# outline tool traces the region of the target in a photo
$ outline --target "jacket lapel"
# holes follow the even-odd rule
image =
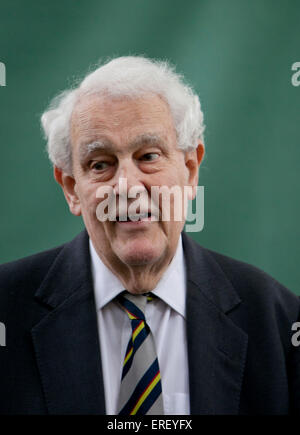
[[[191,414],[237,414],[239,410],[239,401],[247,350],[247,334],[234,324],[226,313],[238,307],[241,302],[237,294],[216,261],[211,254],[192,241],[186,234],[182,233],[187,271],[187,330],[190,388],[190,398]]]
[[[105,414],[105,404],[97,321],[97,315],[95,306],[90,267],[87,232],[83,232],[70,243],[66,244],[56,259],[44,281],[36,294],[36,298],[49,309],[46,315],[32,330],[32,338],[38,367],[44,392],[47,409],[50,414]]]

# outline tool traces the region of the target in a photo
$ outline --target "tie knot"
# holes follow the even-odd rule
[[[145,310],[147,301],[152,301],[153,295],[148,293],[139,295],[134,295],[126,291],[118,296],[118,301],[123,309],[124,309],[128,316],[132,320],[139,319],[145,321]]]

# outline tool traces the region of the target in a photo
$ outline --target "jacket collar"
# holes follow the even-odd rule
[[[84,230],[70,242],[65,244],[52,265],[35,295],[38,300],[52,308],[57,307],[74,294],[88,293],[93,291],[89,250],[88,242],[89,238],[87,232]]]
[[[185,253],[185,257],[187,272],[187,281],[192,285],[196,286],[206,299],[218,309],[225,313],[239,305],[241,301],[233,286],[209,251],[203,248],[192,239],[184,232],[182,232],[183,248]]]
[[[93,288],[91,269],[91,263],[89,249],[89,238],[87,232],[84,230],[73,240],[65,245],[57,257],[36,294],[37,299],[54,309],[76,292],[91,292]],[[229,311],[241,302],[239,297],[232,285],[214,259],[207,250],[205,250],[195,242],[184,232],[182,232],[182,240],[186,266],[187,277],[187,281],[199,288],[203,295],[207,299],[218,308],[225,313]]]

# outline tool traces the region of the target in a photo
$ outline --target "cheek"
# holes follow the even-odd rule
[[[77,186],[77,191],[81,206],[84,213],[87,214],[95,213],[96,207],[100,200],[96,196],[96,186],[93,186],[82,183],[78,183]]]
[[[161,171],[156,174],[151,175],[151,185],[154,186],[159,186],[157,187],[164,186],[171,187],[177,185],[183,185],[184,171],[182,167],[181,169],[173,167],[171,168],[167,168],[167,170],[163,171]]]

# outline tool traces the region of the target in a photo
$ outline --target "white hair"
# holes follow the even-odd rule
[[[158,95],[166,101],[172,115],[177,136],[178,148],[185,150],[195,149],[200,141],[204,143],[203,135],[204,131],[203,115],[199,99],[190,86],[185,83],[182,76],[176,73],[174,67],[165,61],[152,60],[139,56],[117,57],[99,67],[84,78],[78,87],[63,92],[53,99],[48,109],[42,114],[41,121],[47,142],[47,149],[50,160],[56,166],[68,173],[72,174],[72,158],[70,138],[70,123],[73,110],[78,100],[84,95],[101,94],[114,98],[136,98],[148,93]]]

